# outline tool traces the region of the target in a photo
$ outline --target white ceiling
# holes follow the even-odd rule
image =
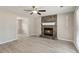
[[[65,6],[61,8],[62,7],[54,6],[37,6],[38,9],[45,9],[47,11],[40,14],[43,14],[40,16],[50,15],[61,13],[64,13],[74,11],[75,7],[73,6]],[[24,12],[24,9],[29,10],[33,9],[32,8],[31,6],[0,6],[0,9],[4,10],[15,13],[25,16],[27,15],[32,16],[38,16],[40,15],[35,14],[31,15],[30,14],[29,12]]]

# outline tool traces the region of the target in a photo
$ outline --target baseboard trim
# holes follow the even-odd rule
[[[17,39],[14,39],[10,40],[0,43],[0,45],[3,44],[11,42],[16,40]]]
[[[77,52],[79,53],[79,49],[76,44],[75,42],[74,44]]]
[[[73,42],[73,40],[69,40],[62,38],[58,38],[58,40],[61,40]]]
[[[79,49],[78,48],[74,43],[77,53],[79,53]]]

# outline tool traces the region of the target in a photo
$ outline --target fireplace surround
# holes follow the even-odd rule
[[[50,15],[48,16],[43,16],[41,19],[41,36],[47,38],[57,38],[57,15]]]

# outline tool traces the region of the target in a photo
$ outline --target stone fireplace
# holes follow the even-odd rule
[[[51,15],[49,16],[43,16],[41,19],[41,36],[47,38],[57,38],[57,15]]]

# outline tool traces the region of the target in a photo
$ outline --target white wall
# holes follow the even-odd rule
[[[29,34],[30,36],[34,35],[39,36],[41,33],[41,17],[30,17],[29,20]]]
[[[72,30],[73,23],[73,19],[74,13],[73,12],[69,12],[69,13],[58,14],[57,19],[57,37],[60,41],[61,40],[73,41],[73,28]]]
[[[4,11],[0,10],[0,44],[3,43],[14,40],[16,40],[17,36],[16,38],[16,34],[18,37],[18,34],[25,34],[26,36],[35,35],[37,31],[36,30],[37,27],[36,26],[35,27],[36,23],[34,18],[29,16],[30,17],[26,16],[26,17],[19,15],[18,14],[7,11],[2,10]],[[21,19],[17,18],[19,17],[23,19]],[[22,25],[22,29],[21,27]],[[20,21],[21,20],[23,21]],[[36,32],[35,33],[35,31],[36,31]]]
[[[35,23],[34,18],[30,16],[31,17],[24,17],[22,20],[22,26],[24,34],[27,36],[35,35],[35,34],[34,30],[35,32],[34,28],[35,29],[34,25]]]
[[[35,21],[33,17],[30,17],[29,22],[29,32],[30,36],[35,35],[35,29],[36,29],[35,25]]]
[[[9,12],[10,11],[0,10],[0,44],[5,43],[10,41],[16,40],[17,37],[16,37],[16,34],[18,36],[19,33],[25,33],[26,34],[26,36],[29,36],[31,34],[30,32],[32,32],[33,33],[34,30],[32,28],[31,31],[30,31],[30,28],[33,26],[29,26],[32,25],[31,23],[33,22],[31,22],[32,21],[32,18],[31,17],[24,17],[24,16],[22,16],[15,13]],[[21,22],[19,23],[19,19],[17,17],[22,17],[22,24],[20,24]],[[22,25],[22,29],[21,29],[21,25]],[[23,30],[23,32],[21,30]],[[18,33],[18,32],[20,32]],[[30,23],[30,24],[29,23]],[[19,26],[20,25],[20,26]]]
[[[29,36],[29,20],[31,19],[27,18],[23,18],[22,21],[22,23],[23,33],[27,35],[25,36]]]
[[[74,43],[76,47],[78,50],[79,52],[79,7],[77,7],[75,11],[75,12],[74,16],[75,14],[74,26]]]
[[[27,16],[26,18],[24,17],[17,17],[17,35],[23,35],[23,34],[27,36],[29,36],[29,22],[30,24],[29,20],[30,20]]]
[[[35,33],[35,35],[40,36],[41,34],[41,17],[36,17],[34,18],[35,24],[35,29],[34,27]]]
[[[41,17],[33,17],[33,16],[28,16],[28,17],[27,16],[26,17],[22,17],[22,19],[18,19],[17,23],[18,22],[18,26],[17,27],[19,27],[17,31],[20,32],[18,34],[23,34],[27,36],[34,36],[35,35],[35,36],[39,36],[41,34]],[[20,21],[22,21],[20,22]],[[23,23],[21,24],[21,23]],[[20,24],[19,24],[20,23]],[[21,27],[22,26],[22,27]]]
[[[11,13],[3,11],[0,10],[0,44],[6,42],[11,41],[15,39],[16,39],[16,18],[17,16]]]
[[[78,7],[76,15],[77,25],[77,44],[79,50],[79,9]]]

